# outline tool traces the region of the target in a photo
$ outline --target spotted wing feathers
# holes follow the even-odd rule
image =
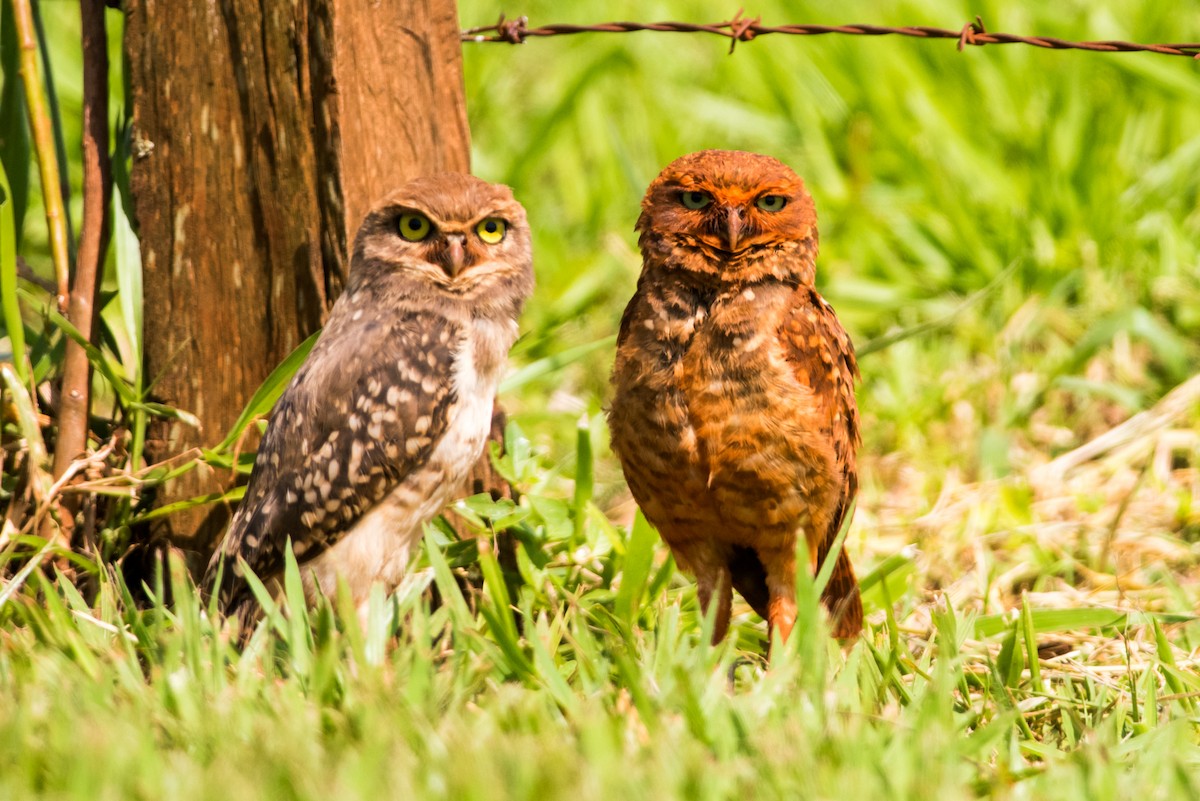
[[[450,372],[460,332],[454,323],[432,312],[407,312],[385,322],[357,323],[352,335],[338,334],[344,321],[334,318],[273,410],[244,499],[209,570],[210,582],[222,555],[226,563],[221,599],[227,603],[239,589],[239,555],[260,578],[280,572],[288,537],[301,564],[335,544],[365,512],[384,498],[412,471],[426,462],[445,430],[455,398]]]

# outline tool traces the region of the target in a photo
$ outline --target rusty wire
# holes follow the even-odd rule
[[[762,35],[775,33],[806,36],[832,34],[867,36],[897,35],[928,39],[956,39],[960,51],[966,46],[982,46],[990,44],[1022,44],[1049,49],[1064,50],[1070,49],[1097,52],[1147,52],[1200,59],[1200,42],[1151,44],[1117,41],[1071,41],[1055,38],[987,32],[980,17],[958,30],[919,26],[892,27],[861,24],[839,25],[792,24],[777,26],[762,25],[761,17],[745,18],[740,10],[731,20],[714,24],[701,24],[665,21],[652,23],[614,22],[589,25],[553,24],[530,28],[526,16],[507,20],[503,14],[496,24],[462,30],[462,41],[522,44],[529,38],[597,32],[616,33],[648,31],[713,34],[731,39],[730,53],[739,42],[748,42]]]

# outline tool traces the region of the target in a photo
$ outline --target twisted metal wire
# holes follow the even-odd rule
[[[502,15],[496,24],[462,30],[462,41],[522,44],[529,38],[597,32],[606,33],[627,33],[641,31],[713,34],[731,39],[730,53],[741,42],[749,42],[761,35],[780,34],[808,36],[834,34],[865,36],[896,35],[928,39],[957,39],[959,51],[968,46],[982,46],[990,44],[1021,44],[1054,50],[1079,50],[1110,53],[1125,52],[1146,52],[1200,59],[1200,42],[1184,43],[1140,43],[1121,41],[1072,41],[1049,37],[1027,36],[987,31],[980,17],[958,30],[921,26],[893,27],[863,24],[838,25],[792,24],[777,26],[762,25],[761,17],[745,18],[740,11],[730,20],[712,25],[669,21],[648,23],[628,22],[612,22],[589,25],[557,24],[529,27],[527,16],[508,20]]]

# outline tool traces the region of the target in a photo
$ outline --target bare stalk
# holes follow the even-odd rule
[[[108,70],[105,22],[105,4],[103,0],[81,0],[82,33],[84,62],[83,133],[83,190],[84,210],[78,260],[68,306],[68,319],[88,341],[95,341],[97,293],[108,231],[109,203],[112,185],[108,125]],[[53,475],[59,480],[76,458],[86,451],[90,402],[91,366],[83,347],[69,338],[66,346]],[[77,510],[77,496],[65,496],[64,503],[69,514],[64,516],[64,522]]]
[[[69,253],[63,200],[60,191],[60,169],[55,150],[54,138],[37,64],[38,48],[30,0],[12,0],[14,25],[20,51],[19,70],[24,88],[29,119],[40,176],[52,258],[56,276],[57,300],[60,311],[66,311],[69,288]]]

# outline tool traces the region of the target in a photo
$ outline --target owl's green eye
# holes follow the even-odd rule
[[[680,198],[683,205],[687,208],[693,210],[703,209],[712,202],[712,197],[702,192],[690,191],[686,191],[681,194]]]
[[[400,216],[399,221],[399,233],[406,240],[415,242],[424,240],[431,232],[432,226],[428,218],[420,214],[414,213],[407,213]]]
[[[773,212],[777,212],[783,209],[787,204],[787,198],[780,195],[766,195],[759,198],[756,202],[756,206],[764,211]]]
[[[504,237],[506,233],[506,223],[502,220],[495,218],[489,218],[480,222],[476,227],[476,232],[483,241],[488,244],[495,244],[500,242]]]

